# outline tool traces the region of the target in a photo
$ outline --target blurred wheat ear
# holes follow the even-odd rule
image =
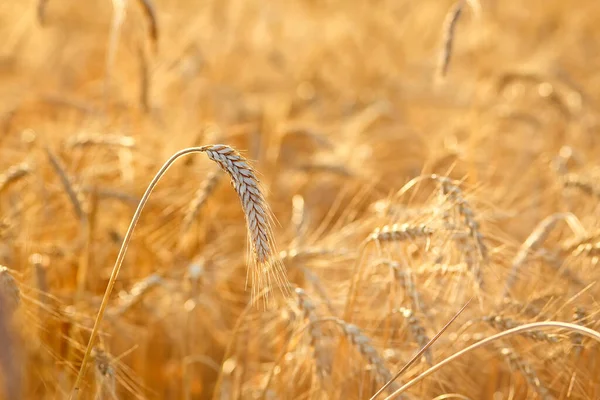
[[[210,159],[218,164],[230,177],[231,183],[240,199],[245,216],[248,233],[249,266],[247,275],[252,277],[252,302],[265,287],[278,286],[285,296],[289,294],[287,279],[282,261],[277,256],[275,242],[271,227],[272,215],[269,207],[264,197],[262,189],[254,171],[245,159],[236,150],[226,145],[216,144],[189,148],[178,151],[167,160],[149,184],[139,203],[125,235],[98,312],[90,336],[70,399],[77,399],[80,385],[90,358],[91,352],[112,291],[121,267],[133,232],[143,209],[156,185],[173,163],[181,157],[193,153],[205,153]],[[268,303],[268,297],[264,296],[263,301]]]

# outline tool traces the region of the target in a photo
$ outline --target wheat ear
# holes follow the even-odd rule
[[[141,7],[147,20],[148,20],[149,28],[148,34],[152,44],[153,50],[157,52],[159,35],[157,16],[156,13],[155,8],[150,0],[137,0]]]
[[[374,367],[378,378],[382,380],[384,384],[390,382],[389,389],[395,391],[401,386],[396,381],[392,381],[393,376],[374,346],[372,344],[370,339],[355,325],[347,323],[342,320],[335,321],[339,324],[343,331],[345,337],[353,344],[367,361],[370,364]]]
[[[598,183],[598,179],[594,179],[594,177],[590,177],[574,173],[568,173],[561,177],[564,188],[575,188],[590,196],[600,198],[600,184]]]
[[[218,170],[210,173],[206,180],[203,181],[193,198],[184,217],[180,233],[182,235],[187,232],[198,215],[200,211],[210,196],[214,191],[222,176],[222,172]]]
[[[280,289],[284,294],[288,294],[288,284],[283,264],[278,257],[273,257],[276,252],[275,243],[270,224],[272,218],[258,181],[253,170],[239,153],[229,146],[217,144],[183,149],[171,156],[159,170],[148,186],[138,205],[123,239],[122,243],[90,335],[84,356],[70,398],[77,399],[80,385],[85,372],[96,337],[118,275],[134,230],[143,209],[155,187],[162,177],[175,161],[184,156],[193,153],[205,153],[209,158],[217,163],[231,178],[231,182],[241,201],[247,225],[249,246],[249,272],[251,272],[253,282],[252,301],[262,289],[271,285],[273,280],[277,282]],[[267,302],[268,298],[264,296],[263,301]]]
[[[0,175],[0,192],[1,192],[12,183],[26,176],[31,172],[31,168],[29,164],[25,162],[9,167],[5,172]]]
[[[79,190],[76,187],[72,180],[67,173],[66,170],[61,161],[53,152],[49,147],[45,148],[49,160],[52,166],[59,178],[68,196],[76,215],[81,222],[85,222],[87,218],[83,205],[84,201]]]
[[[537,250],[546,239],[559,221],[565,219],[575,234],[584,230],[577,217],[570,213],[557,213],[547,217],[539,223],[533,231],[521,246],[517,254],[512,262],[512,267],[509,275],[506,280],[503,298],[508,296],[511,289],[517,278],[518,272],[532,250]]]
[[[463,0],[458,0],[448,12],[444,20],[442,29],[443,31],[443,43],[442,50],[440,53],[437,68],[437,75],[438,79],[444,78],[447,74],[451,59],[455,33],[457,23],[462,13],[464,2]]]
[[[513,368],[521,372],[529,385],[533,386],[542,400],[553,400],[554,396],[551,395],[549,390],[543,385],[536,372],[531,365],[522,358],[514,349],[507,347],[500,347],[499,352],[505,357],[508,364]]]
[[[327,361],[325,348],[322,344],[323,334],[319,325],[315,323],[318,319],[318,316],[315,310],[316,308],[313,302],[303,289],[297,288],[295,291],[298,298],[298,306],[302,311],[306,320],[310,323],[308,329],[311,340],[310,343],[313,348],[313,357],[315,362],[317,373],[320,379],[324,379],[329,375],[331,371]]]
[[[525,323],[506,317],[500,315],[484,316],[482,320],[487,323],[494,328],[500,331],[508,330],[517,327],[524,325]],[[544,341],[550,343],[558,343],[560,340],[558,336],[553,334],[549,334],[539,330],[532,330],[521,333],[522,335],[531,339],[538,341]]]

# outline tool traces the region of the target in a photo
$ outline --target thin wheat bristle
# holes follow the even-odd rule
[[[396,241],[413,240],[417,238],[431,236],[434,232],[434,230],[428,226],[423,224],[417,225],[413,225],[406,223],[401,225],[395,224],[390,226],[386,225],[380,228],[376,228],[368,237],[368,241],[378,241],[383,242]]]
[[[270,287],[273,279],[283,291],[287,291],[287,280],[283,264],[279,258],[274,256],[276,249],[275,242],[271,227],[272,216],[255,173],[246,160],[234,149],[225,145],[209,145],[201,148],[209,158],[218,164],[231,177],[231,182],[241,201],[247,224],[250,245],[249,249],[253,255],[254,268],[252,268],[253,278],[253,294],[255,295],[263,288]]]
[[[508,347],[503,347],[499,349],[500,353],[504,356],[508,364],[513,368],[521,372],[529,385],[533,387],[541,398],[543,400],[554,400],[554,396],[552,396],[548,388],[544,386],[533,367],[520,356],[515,350]]]
[[[70,147],[99,146],[104,146],[128,148],[134,148],[136,144],[135,138],[123,135],[111,134],[85,133],[81,133],[67,139],[66,144]]]
[[[189,205],[183,220],[181,231],[182,234],[188,231],[191,226],[196,219],[200,211],[217,186],[222,176],[222,171],[218,170],[219,171],[214,171],[209,174],[206,180],[204,180],[198,189]]]
[[[338,323],[341,327],[345,336],[358,350],[361,355],[365,358],[367,362],[375,368],[376,377],[384,384],[392,380],[393,376],[390,371],[386,366],[384,361],[376,349],[372,344],[370,339],[354,324],[350,324],[342,320],[338,320]],[[400,387],[398,381],[394,381],[389,385],[388,390],[395,391]]]
[[[338,249],[332,248],[317,248],[310,247],[306,248],[283,250],[278,253],[279,259],[283,261],[296,261],[300,260],[303,261],[308,259],[329,256],[348,256],[351,252],[342,248]]]
[[[18,308],[21,299],[21,295],[19,287],[16,280],[14,278],[10,273],[7,267],[0,265],[0,294],[1,296],[0,301],[7,303],[7,309],[11,314]]]
[[[398,312],[402,314],[407,321],[412,335],[416,341],[420,348],[424,348],[430,340],[425,331],[425,329],[418,318],[412,310],[404,307],[399,307]],[[425,352],[424,357],[428,364],[433,365],[433,354],[430,346]]]
[[[31,172],[31,167],[28,163],[24,162],[10,167],[0,175],[0,192],[4,191],[3,190],[27,175]]]
[[[448,12],[445,18],[442,26],[443,38],[442,40],[443,44],[442,49],[439,55],[437,70],[437,78],[443,78],[447,75],[452,55],[452,51],[457,23],[462,13],[464,2],[463,0],[458,0]]]
[[[318,317],[315,305],[303,289],[297,288],[296,287],[295,292],[297,296],[298,307],[303,311],[304,317],[309,323],[308,331],[311,339],[310,343],[313,349],[313,356],[317,372],[320,379],[325,379],[331,372],[331,367],[326,357],[327,353],[322,343],[323,335],[322,331],[317,323]]]
[[[491,316],[484,316],[481,320],[487,323],[494,328],[501,331],[512,329],[525,324],[525,323],[506,317],[499,315],[493,315]],[[550,334],[543,331],[532,330],[521,333],[522,336],[527,337],[536,341],[544,341],[550,343],[556,343],[560,342],[560,337],[556,335]]]

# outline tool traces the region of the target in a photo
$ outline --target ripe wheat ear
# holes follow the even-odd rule
[[[274,280],[284,295],[289,294],[287,279],[283,264],[277,256],[274,238],[271,227],[272,216],[255,173],[246,160],[236,150],[226,145],[217,144],[187,148],[179,151],[169,158],[151,181],[142,197],[126,232],[99,309],[70,398],[77,399],[80,385],[86,369],[99,328],[108,304],[108,300],[113,289],[133,232],[143,209],[150,195],[161,178],[178,158],[193,153],[204,153],[221,167],[230,177],[231,183],[240,199],[245,216],[248,233],[249,267],[248,271],[252,278],[252,302],[263,289],[272,285]],[[263,297],[265,302],[269,298]]]

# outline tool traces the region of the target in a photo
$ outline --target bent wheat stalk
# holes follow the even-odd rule
[[[579,333],[592,339],[600,343],[600,333],[591,329],[585,327],[570,323],[555,321],[546,321],[527,324],[511,329],[505,331],[486,338],[448,357],[420,374],[404,385],[389,396],[384,400],[391,400],[397,398],[408,389],[427,377],[453,361],[474,350],[501,339],[507,337],[532,330],[536,330],[542,328],[560,328]]]
[[[152,180],[143,195],[126,232],[99,309],[70,398],[76,399],[91,353],[102,320],[107,307],[109,298],[114,286],[125,256],[131,237],[139,219],[142,211],[156,185],[173,163],[181,157],[193,153],[204,153],[215,162],[230,176],[232,184],[241,201],[245,216],[248,233],[248,248],[249,266],[248,271],[252,276],[252,300],[264,288],[271,286],[273,279],[284,294],[289,292],[283,264],[278,257],[273,257],[277,253],[271,227],[272,218],[270,210],[261,190],[259,182],[254,171],[243,157],[234,149],[226,145],[217,144],[183,149],[171,156],[164,164]],[[265,296],[263,302],[269,301]]]

